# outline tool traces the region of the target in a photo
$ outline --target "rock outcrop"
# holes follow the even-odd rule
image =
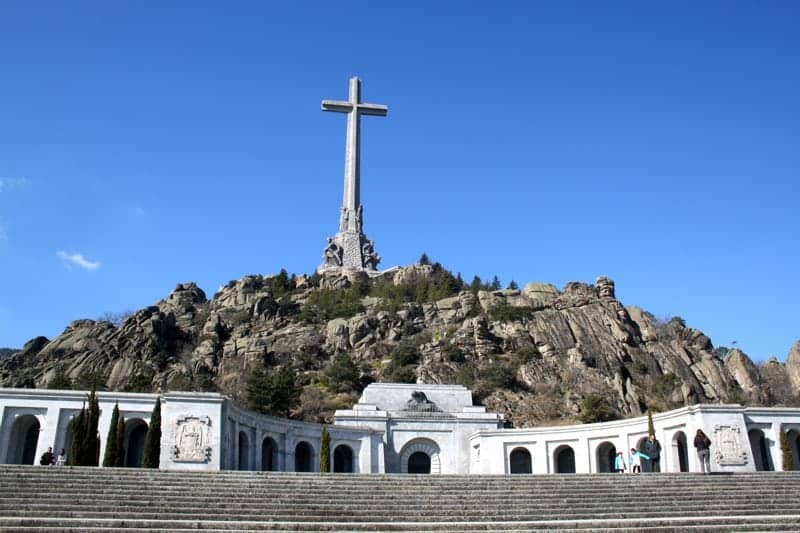
[[[362,381],[388,380],[398,364],[394,355],[401,346],[412,346],[416,357],[404,376],[426,383],[463,383],[475,389],[476,397],[490,408],[503,412],[518,426],[586,417],[583,401],[591,396],[602,396],[617,416],[640,415],[646,408],[663,409],[699,402],[740,402],[760,405],[797,404],[800,385],[800,342],[794,345],[785,364],[775,361],[757,367],[741,350],[715,349],[709,338],[677,317],[663,322],[637,307],[626,307],[616,299],[614,281],[600,276],[594,284],[570,282],[560,291],[550,284],[528,283],[523,290],[458,290],[451,287],[455,279],[437,265],[414,265],[369,278],[362,273],[315,276],[247,276],[229,283],[210,299],[193,283],[179,284],[166,298],[125,318],[118,326],[106,321],[77,320],[53,340],[38,336],[13,355],[0,361],[0,386],[45,387],[59,371],[79,383],[96,370],[102,385],[115,390],[219,390],[241,400],[246,378],[254,369],[288,364],[299,370],[306,397],[319,404],[342,406],[342,395],[326,388],[325,370],[335,354],[348,353],[362,371]],[[306,312],[310,300],[330,294],[327,320]],[[344,311],[335,307],[358,289],[354,306]],[[315,410],[303,405],[297,414],[304,416]],[[316,420],[332,414],[313,412]]]

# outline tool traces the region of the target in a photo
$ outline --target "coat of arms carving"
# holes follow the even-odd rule
[[[173,461],[178,462],[206,462],[210,460],[212,450],[209,440],[211,421],[209,417],[188,416],[188,415],[177,419],[173,425],[172,432],[172,441]]]

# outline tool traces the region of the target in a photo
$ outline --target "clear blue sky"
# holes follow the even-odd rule
[[[679,315],[723,346],[735,341],[757,361],[773,354],[782,360],[800,333],[800,215],[798,211],[800,149],[800,2],[382,2],[2,1],[0,10],[0,346],[19,347],[34,335],[57,336],[73,319],[144,307],[166,296],[178,282],[195,281],[211,296],[225,282],[252,273],[313,272],[328,236],[336,231],[341,197],[345,116],[320,112],[321,99],[345,99],[350,75],[361,76],[365,101],[389,105],[388,118],[363,118],[362,187],[366,229],[386,267],[414,262],[422,251],[465,277],[498,275],[503,283],[591,281],[603,273],[616,281],[618,298],[662,316]]]

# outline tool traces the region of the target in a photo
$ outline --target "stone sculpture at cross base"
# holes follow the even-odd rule
[[[337,101],[323,100],[322,111],[347,113],[347,132],[343,199],[339,219],[339,230],[334,237],[328,237],[328,242],[323,252],[323,261],[316,271],[321,273],[348,270],[375,272],[381,258],[375,251],[373,242],[367,238],[363,231],[363,209],[360,203],[360,115],[386,116],[387,106],[362,103],[360,95],[360,81],[356,76],[350,79],[348,101]]]

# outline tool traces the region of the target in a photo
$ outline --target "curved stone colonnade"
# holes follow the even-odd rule
[[[459,385],[375,384],[368,386],[352,410],[337,411],[334,425],[329,424],[331,471],[348,473],[459,474],[535,474],[612,472],[616,453],[622,451],[626,459],[631,448],[641,448],[647,432],[647,417],[594,424],[523,429],[502,429],[503,417],[472,405],[471,391]],[[318,472],[322,425],[272,417],[239,408],[220,394],[175,392],[162,395],[162,433],[160,463],[162,469]],[[696,405],[653,415],[653,423],[662,448],[660,467],[663,472],[700,471],[692,439],[699,428],[712,438],[711,470],[732,472],[782,469],[781,432],[786,433],[796,469],[800,469],[800,408],[748,408],[736,405]],[[36,464],[49,446],[55,453],[70,446],[69,422],[79,411],[86,400],[87,392],[14,389],[0,389],[0,463]],[[101,414],[99,423],[100,457],[104,454],[112,410],[117,403],[125,422],[125,466],[139,466],[156,394],[98,392]]]
[[[701,404],[654,415],[653,420],[657,440],[661,443],[660,472],[701,471],[693,441],[697,430],[702,429],[711,439],[711,471],[743,471],[781,470],[780,431],[786,431],[796,470],[800,468],[800,408],[750,408],[737,405],[715,405]],[[631,448],[641,450],[647,437],[647,417],[619,421],[558,427],[480,431],[470,437],[472,474],[502,474],[605,473],[614,471],[614,457],[621,451],[627,465]]]

